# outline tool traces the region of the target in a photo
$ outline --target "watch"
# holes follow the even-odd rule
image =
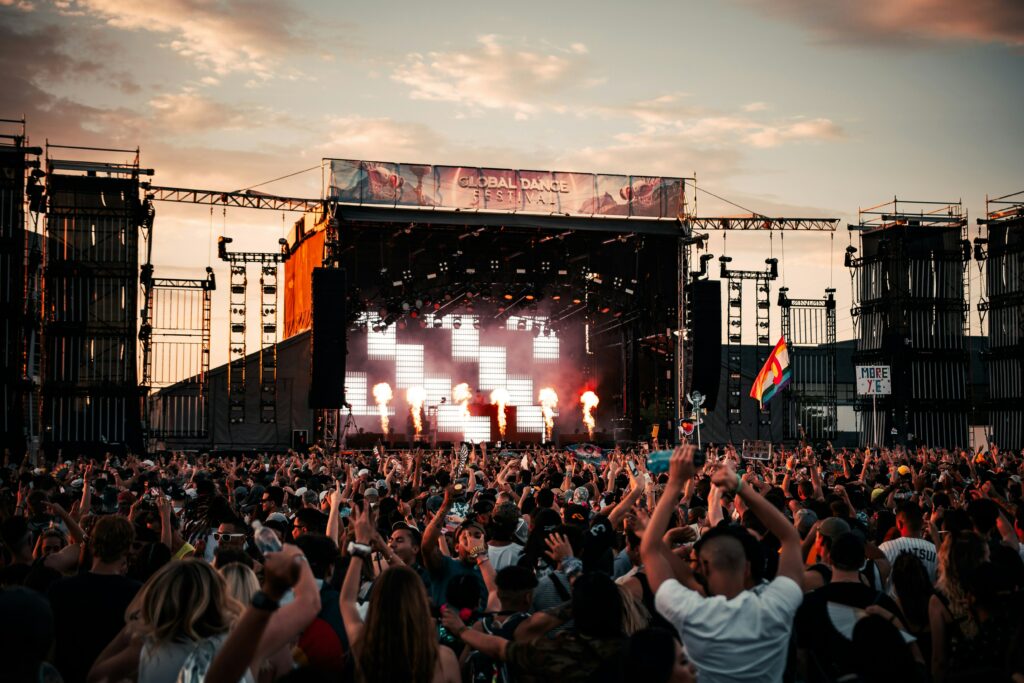
[[[272,612],[276,611],[280,605],[279,601],[275,600],[263,591],[257,591],[253,596],[251,602],[252,606],[257,609]]]
[[[348,553],[353,556],[359,557],[365,561],[368,561],[371,555],[372,547],[369,545],[358,543],[353,541],[348,544],[347,549]]]

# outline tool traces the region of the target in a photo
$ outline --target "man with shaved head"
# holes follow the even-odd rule
[[[695,576],[688,565],[672,553],[663,539],[671,516],[678,505],[686,482],[694,476],[693,446],[679,447],[670,459],[669,478],[641,541],[641,555],[658,611],[678,630],[688,655],[700,673],[702,683],[721,681],[781,681],[784,672],[793,620],[803,598],[802,583],[804,573],[800,537],[795,527],[770,503],[745,483],[729,465],[720,466],[711,476],[712,484],[735,494],[781,543],[777,576],[771,582],[759,583],[765,561],[758,542],[745,528],[722,524],[704,535],[696,549],[699,576]]]

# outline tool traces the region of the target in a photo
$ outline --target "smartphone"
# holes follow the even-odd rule
[[[632,460],[627,461],[627,465],[630,471],[634,477],[638,476],[638,471],[635,464]]]

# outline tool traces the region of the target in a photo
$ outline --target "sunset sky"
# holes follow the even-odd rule
[[[985,196],[1024,190],[1024,3],[1013,0],[746,0],[655,2],[321,2],[289,0],[0,0],[0,117],[26,117],[32,143],[141,147],[143,166],[157,169],[154,184],[235,190],[318,165],[324,156],[409,162],[640,174],[693,175],[710,191],[763,214],[840,217],[844,228],[834,235],[786,236],[784,275],[794,297],[818,297],[830,280],[839,288],[839,335],[851,337],[849,275],[840,262],[857,209],[892,198],[963,201],[973,219],[983,213]],[[158,209],[154,260],[159,277],[199,277],[211,261],[226,280],[226,270],[214,258],[216,234],[229,234],[240,249],[270,251],[295,216],[258,212],[163,204]],[[733,233],[726,243],[735,268],[760,268],[769,251],[780,255],[781,239]],[[313,171],[258,188],[278,195],[320,196],[321,173]],[[701,194],[697,211],[705,216],[739,211]],[[224,327],[226,293],[215,300],[215,327]],[[214,363],[227,356],[215,329]],[[720,233],[712,239],[712,253],[723,253]]]

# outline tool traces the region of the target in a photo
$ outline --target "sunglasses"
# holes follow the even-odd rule
[[[213,535],[215,540],[219,542],[226,541],[230,541],[244,539],[246,535],[243,533],[216,533]]]

